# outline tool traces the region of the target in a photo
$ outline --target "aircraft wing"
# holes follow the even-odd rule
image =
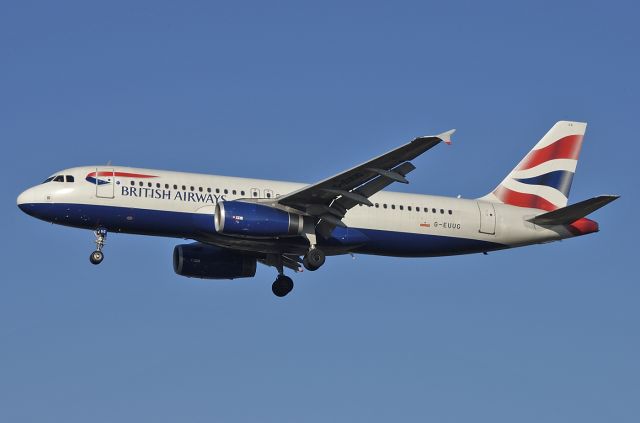
[[[277,203],[299,210],[320,220],[320,224],[315,228],[324,236],[328,236],[335,226],[345,226],[342,220],[348,210],[359,204],[370,206],[373,204],[367,198],[394,182],[408,183],[405,176],[416,167],[408,161],[417,157],[442,141],[449,144],[451,135],[455,132],[455,129],[438,135],[418,137],[406,144],[384,154],[336,175],[278,198]]]

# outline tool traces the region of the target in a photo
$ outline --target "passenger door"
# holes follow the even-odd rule
[[[495,233],[496,220],[495,211],[493,204],[489,202],[478,201],[477,203],[479,208],[480,216],[480,225],[479,232],[482,233],[494,235]]]
[[[96,171],[95,182],[96,180],[96,197],[103,198],[114,198],[115,186],[115,174],[113,168],[97,168]]]

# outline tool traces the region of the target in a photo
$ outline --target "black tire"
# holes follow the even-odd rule
[[[279,276],[276,280],[272,285],[272,293],[278,297],[283,297],[292,291],[293,287],[293,283],[292,279],[286,276]]]
[[[280,282],[282,285],[287,294],[293,290],[294,285],[293,280],[289,277],[285,276],[281,276],[280,278]]]
[[[280,297],[284,297],[287,293],[277,279],[272,285],[272,291],[275,296]]]
[[[95,265],[96,265],[100,264],[103,260],[104,256],[102,252],[97,250],[93,252],[92,252],[90,256],[90,262]]]
[[[306,254],[303,258],[303,264],[304,268],[310,271],[314,271],[318,269],[315,268],[311,268],[311,267],[307,259],[307,258]]]
[[[308,252],[303,259],[303,265],[306,269],[310,271],[314,271],[320,268],[325,262],[326,257],[323,251],[317,248],[312,248]]]

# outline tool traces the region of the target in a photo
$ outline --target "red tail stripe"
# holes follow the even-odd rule
[[[582,143],[583,135],[571,135],[560,139],[552,144],[538,150],[532,150],[522,161],[516,170],[523,170],[535,167],[536,166],[547,161],[555,159],[577,159],[579,155]]]
[[[523,193],[511,190],[501,185],[493,192],[497,197],[506,204],[522,207],[535,208],[550,211],[558,209],[555,205],[543,198],[536,195]]]

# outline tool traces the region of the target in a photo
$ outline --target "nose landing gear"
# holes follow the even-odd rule
[[[92,264],[97,265],[103,261],[104,257],[102,250],[106,242],[107,232],[106,228],[98,228],[95,232],[96,239],[95,244],[96,242],[96,250],[92,252],[89,259]]]

